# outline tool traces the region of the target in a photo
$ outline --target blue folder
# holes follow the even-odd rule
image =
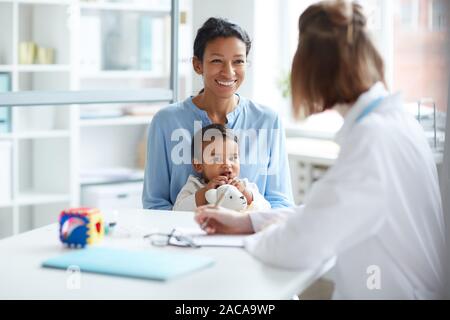
[[[79,267],[81,272],[86,272],[137,278],[157,280],[163,281],[189,273],[213,265],[214,261],[210,258],[201,256],[187,254],[171,253],[160,251],[134,251],[121,249],[103,248],[87,248],[67,253],[57,257],[46,260],[43,264],[43,267],[51,268],[66,269],[71,266],[75,266]]]

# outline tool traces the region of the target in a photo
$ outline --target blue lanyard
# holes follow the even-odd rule
[[[381,104],[382,100],[384,100],[384,97],[380,97],[370,103],[363,111],[358,117],[355,122],[359,122],[375,109]]]

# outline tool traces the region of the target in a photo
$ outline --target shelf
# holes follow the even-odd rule
[[[48,130],[46,131],[32,131],[24,132],[8,133],[4,133],[0,134],[0,140],[23,139],[38,139],[61,138],[69,138],[71,133],[67,130]]]
[[[80,2],[80,9],[85,10],[95,10],[118,11],[141,12],[156,15],[167,15],[171,12],[170,8],[166,7],[162,7],[162,6],[158,8],[152,7],[147,4],[120,3],[100,2],[91,3],[85,2]]]
[[[22,132],[14,133],[13,136],[14,137],[18,139],[38,139],[59,138],[66,138],[70,137],[70,132],[67,130],[48,130],[46,131],[38,131]]]
[[[48,5],[69,5],[73,3],[75,1],[71,0],[17,0],[16,2],[20,4],[41,5],[39,4]]]
[[[8,208],[13,206],[13,205],[12,201],[8,202],[0,202],[0,208]]]
[[[113,180],[115,179],[93,180],[89,180],[81,181],[80,185],[82,186],[99,185],[108,185],[119,184],[137,182],[142,182],[145,180],[142,178],[137,178],[133,179],[121,179]]]
[[[12,93],[2,93],[2,98],[0,101],[0,106],[26,106],[72,104],[85,104],[108,103],[108,102],[119,103],[165,102],[173,100],[173,91],[166,89],[161,89],[153,88],[151,89],[127,90],[103,90],[67,91],[40,91],[30,92],[24,91]]]
[[[102,79],[100,80],[109,79],[143,79],[162,78],[166,78],[170,76],[169,74],[164,74],[159,72],[145,71],[133,70],[135,71],[127,70],[113,70],[109,71],[102,71],[86,72],[80,71],[80,79]]]
[[[13,139],[13,134],[11,133],[1,133],[0,136],[0,140],[6,140]]]
[[[14,67],[11,65],[0,65],[0,72],[13,72]]]
[[[55,203],[66,202],[70,201],[70,195],[68,194],[49,193],[45,193],[33,191],[27,191],[25,192],[21,192],[18,196],[16,200],[15,198],[14,204],[22,206],[31,205],[46,204]]]
[[[68,65],[63,65],[53,64],[47,65],[35,64],[32,64],[28,65],[18,65],[16,69],[20,72],[70,72],[72,68]]]
[[[80,126],[85,127],[113,126],[134,125],[145,125],[150,124],[153,118],[152,116],[125,116],[121,117],[112,118],[94,119],[80,119]]]
[[[84,186],[89,185],[112,184],[117,184],[131,182],[142,182],[144,179],[144,171],[139,169],[119,168],[113,169],[97,169],[84,170],[84,176],[83,173],[80,177],[80,184]]]

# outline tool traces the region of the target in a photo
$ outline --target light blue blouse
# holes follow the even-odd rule
[[[191,97],[182,102],[175,103],[164,108],[155,115],[149,128],[148,136],[147,159],[142,199],[144,209],[150,209],[171,210],[179,192],[188,180],[189,175],[195,174],[191,164],[191,143],[194,132],[212,123],[206,112],[195,106]],[[281,121],[276,112],[242,97],[235,109],[227,115],[227,127],[231,128],[239,137],[240,158],[241,164],[240,177],[256,183],[260,192],[270,203],[273,208],[288,207],[293,206],[293,200],[288,161],[285,146],[285,136]]]

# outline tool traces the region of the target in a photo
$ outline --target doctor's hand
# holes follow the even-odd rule
[[[235,211],[212,205],[205,205],[197,208],[195,217],[195,221],[209,234],[250,234],[254,232],[251,220],[248,214],[244,215]]]

